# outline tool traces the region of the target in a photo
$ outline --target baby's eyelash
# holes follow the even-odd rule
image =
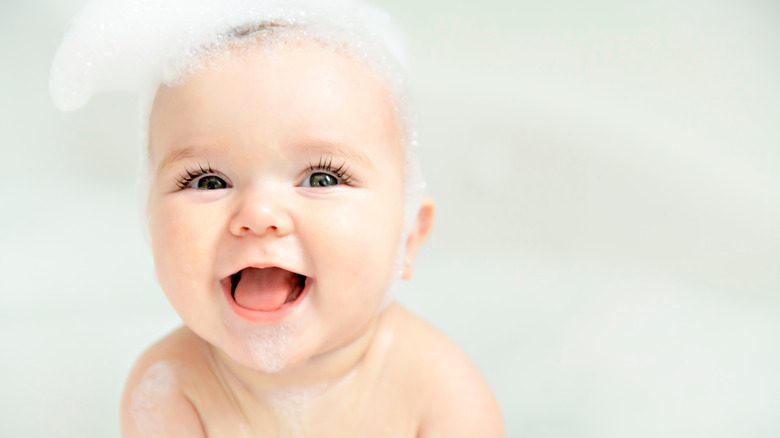
[[[187,167],[184,168],[184,173],[179,174],[176,179],[176,183],[179,188],[184,189],[188,187],[190,183],[199,177],[208,174],[222,175],[217,171],[215,171],[207,162],[205,167],[199,163],[197,169],[191,169]]]
[[[330,172],[340,180],[344,184],[349,185],[352,181],[352,177],[349,171],[346,161],[337,166],[333,164],[333,156],[322,156],[317,164],[312,164],[311,162],[307,173],[310,175],[315,172],[322,171]]]

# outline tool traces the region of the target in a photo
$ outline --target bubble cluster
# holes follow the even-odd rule
[[[291,329],[285,324],[261,327],[255,327],[250,331],[247,342],[251,354],[254,361],[258,368],[267,373],[273,373],[281,371],[289,361],[289,354],[292,338],[288,332]]]
[[[291,322],[286,322],[273,325],[257,325],[247,324],[237,321],[227,316],[223,321],[230,334],[243,341],[241,348],[245,358],[250,362],[245,365],[251,365],[260,370],[267,373],[275,373],[284,369],[290,362],[290,356],[295,346],[297,326]],[[239,359],[235,355],[233,359]]]
[[[299,28],[302,33],[337,46],[349,47],[358,57],[368,59],[388,77],[397,76],[399,72],[390,72],[392,63],[405,69],[406,57],[402,39],[385,13],[368,5],[349,0],[159,0],[90,0],[74,19],[59,48],[53,63],[50,80],[50,88],[55,105],[64,111],[75,110],[87,103],[93,94],[104,91],[121,90],[144,92],[160,83],[172,83],[198,67],[204,52],[217,50],[263,23],[272,23],[278,27]]]
[[[130,415],[136,426],[143,436],[156,436],[160,434],[163,421],[159,414],[160,407],[173,394],[176,384],[176,377],[170,364],[164,361],[155,363],[146,370],[139,385],[132,391],[129,411]]]

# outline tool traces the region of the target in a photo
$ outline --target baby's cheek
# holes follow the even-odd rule
[[[343,248],[341,261],[351,275],[360,277],[365,276],[374,281],[382,277],[391,270],[400,239],[402,222],[401,212],[396,210],[389,205],[385,205],[378,199],[367,198],[362,202],[357,203],[351,208],[343,210],[334,232],[343,243],[335,242],[335,248]]]
[[[215,233],[203,233],[210,228],[209,221],[202,213],[193,215],[173,205],[163,205],[156,211],[151,226],[151,235],[156,269],[158,278],[166,294],[175,294],[178,289],[191,289],[201,278],[205,274],[212,271],[205,263],[212,258],[206,257],[209,244]]]

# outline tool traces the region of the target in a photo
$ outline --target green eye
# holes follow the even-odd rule
[[[227,188],[227,183],[221,178],[214,175],[209,175],[200,178],[194,182],[193,187],[199,190],[216,190],[223,189]]]
[[[310,163],[306,178],[300,184],[301,187],[317,188],[325,188],[339,185],[348,186],[352,186],[352,179],[348,171],[349,167],[345,161],[340,164],[334,165],[332,156],[322,156],[317,164]]]
[[[325,173],[318,172],[310,175],[304,182],[303,187],[328,187],[337,185],[339,183],[337,178],[332,175]]]

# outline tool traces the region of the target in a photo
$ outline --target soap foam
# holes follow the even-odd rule
[[[160,408],[173,393],[176,385],[176,378],[171,365],[163,361],[154,364],[147,369],[138,385],[132,392],[129,411],[131,417],[142,436],[159,436],[162,429],[162,419],[159,414]]]
[[[59,48],[52,67],[50,87],[55,104],[64,111],[74,110],[84,105],[94,93],[113,90],[145,91],[149,82],[171,84],[199,66],[198,58],[207,50],[218,50],[240,35],[241,30],[250,29],[260,23],[274,23],[287,28],[297,27],[320,40],[345,45],[378,66],[386,68],[394,62],[405,68],[406,58],[403,41],[387,15],[374,7],[349,0],[159,0],[90,0],[74,19]]]
[[[273,410],[279,417],[284,419],[286,426],[289,427],[288,433],[295,438],[303,437],[312,435],[311,421],[307,414],[307,410],[312,400],[312,394],[317,388],[292,388],[285,390],[275,392],[269,399],[270,405]]]
[[[249,350],[255,362],[259,368],[268,373],[273,373],[281,371],[289,361],[289,353],[292,340],[291,333],[292,331],[288,324],[281,324],[277,325],[264,327],[256,327],[252,330],[248,339],[248,344]]]
[[[249,354],[248,358],[257,369],[267,373],[275,373],[283,370],[290,360],[290,355],[296,336],[297,326],[290,322],[285,322],[268,326],[245,324],[235,321],[231,318],[224,318],[224,324],[235,337],[244,340],[244,351]]]
[[[311,414],[311,406],[315,403],[322,403],[322,398],[330,390],[346,379],[354,376],[356,370],[354,369],[345,376],[336,382],[326,382],[307,387],[294,387],[277,391],[269,395],[270,406],[279,418],[283,418],[286,426],[290,429],[286,432],[295,438],[314,436],[316,428],[316,420]]]

